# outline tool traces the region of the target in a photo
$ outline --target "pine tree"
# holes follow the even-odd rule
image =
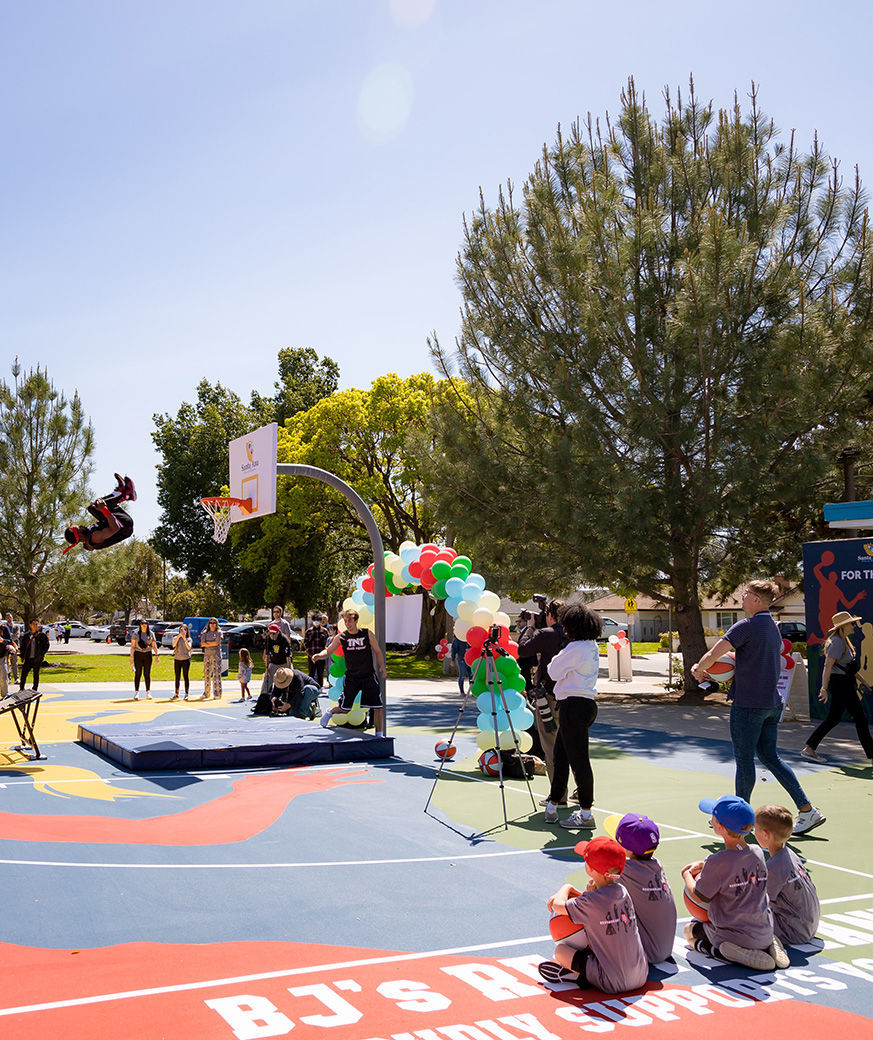
[[[717,112],[691,92],[687,101],[665,95],[665,114],[659,123],[631,80],[617,121],[579,123],[543,152],[518,201],[510,185],[490,210],[482,198],[465,231],[457,272],[463,297],[463,326],[454,352],[431,342],[439,369],[460,380],[455,406],[438,408],[433,419],[438,449],[431,453],[433,493],[444,507],[456,502],[460,535],[499,566],[540,584],[535,574],[566,582],[579,579],[663,597],[674,605],[687,673],[705,649],[699,597],[704,589],[795,565],[801,547],[782,536],[819,507],[814,490],[855,425],[873,373],[873,268],[865,198],[857,175],[846,184],[816,137],[807,155],[781,138],[774,123],[761,112],[754,86],[746,113],[735,98],[731,109]]]

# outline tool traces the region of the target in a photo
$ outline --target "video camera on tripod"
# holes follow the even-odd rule
[[[531,610],[524,609],[519,612],[519,621],[527,621],[533,618],[535,629],[541,629],[547,627],[546,608],[548,597],[542,594],[532,594],[531,599],[540,607],[539,611],[536,615]]]

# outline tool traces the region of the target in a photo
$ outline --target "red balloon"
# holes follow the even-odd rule
[[[440,547],[435,543],[426,543],[421,546],[421,552],[429,551],[433,551],[435,553],[440,551]]]
[[[519,651],[518,644],[514,641],[509,641],[509,642],[506,648],[508,652],[512,657],[517,659]]]
[[[344,653],[343,648],[341,643],[339,643],[333,652],[332,656],[337,657],[344,658]]]
[[[472,646],[465,652],[464,659],[468,666],[472,667],[479,658],[480,656],[480,649]]]
[[[478,626],[474,626],[468,629],[465,639],[471,647],[481,648],[481,647],[488,635],[487,629]]]
[[[437,580],[433,575],[429,567],[423,570],[419,580],[422,587],[428,590],[432,589]]]
[[[793,652],[793,645],[791,640],[787,639],[783,639],[783,650],[784,654],[789,655]]]
[[[373,578],[365,578],[362,583],[362,587],[363,591],[373,594],[375,591],[375,584]]]
[[[368,568],[367,571],[368,575],[372,577],[375,566],[375,563],[371,563]]]
[[[442,560],[451,564],[457,554],[451,549],[444,548],[438,552],[436,556],[436,560]]]
[[[408,569],[410,576],[417,580],[421,577],[422,567],[420,560],[416,560],[408,565]]]
[[[437,553],[434,551],[423,551],[420,555],[418,561],[423,568],[430,568],[437,559]]]

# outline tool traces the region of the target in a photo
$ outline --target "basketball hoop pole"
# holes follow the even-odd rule
[[[375,588],[375,633],[387,667],[386,644],[386,611],[385,562],[383,540],[374,518],[367,505],[354,489],[334,474],[317,467],[301,464],[286,464],[278,463],[276,467],[277,475],[298,476],[310,477],[322,481],[340,492],[351,502],[366,528],[370,539],[374,562],[373,576]],[[385,731],[387,735],[387,705],[385,693],[385,674],[379,676],[380,693],[386,720]]]

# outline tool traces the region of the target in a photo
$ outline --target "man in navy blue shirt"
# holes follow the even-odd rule
[[[753,580],[746,586],[742,599],[743,610],[750,616],[735,623],[691,670],[697,680],[705,679],[707,670],[719,657],[733,650],[735,654],[735,670],[730,718],[730,732],[736,764],[735,793],[749,803],[755,783],[755,754],[790,796],[799,810],[793,833],[797,836],[825,823],[825,816],[811,804],[792,770],[777,751],[777,728],[784,708],[777,687],[781,666],[782,639],[768,607],[780,591],[774,582]]]

